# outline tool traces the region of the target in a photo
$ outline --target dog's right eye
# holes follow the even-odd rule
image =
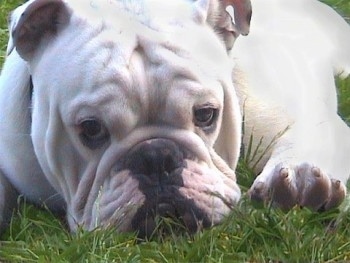
[[[95,149],[99,148],[105,144],[109,139],[109,134],[107,128],[99,121],[95,119],[89,119],[82,121],[80,124],[80,131],[81,129],[80,136],[81,140],[84,145],[91,149]]]
[[[218,110],[215,108],[208,106],[205,107],[197,109],[194,110],[194,122],[196,126],[201,128],[203,129],[207,129],[211,127],[215,122],[217,118],[218,114]]]

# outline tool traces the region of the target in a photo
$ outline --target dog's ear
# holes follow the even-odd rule
[[[197,0],[195,3],[197,12],[195,15],[197,19],[206,21],[208,23],[212,26],[217,34],[222,38],[225,43],[227,50],[230,50],[232,47],[236,38],[240,35],[248,35],[250,27],[250,23],[252,14],[252,8],[250,0]]]
[[[221,123],[221,127],[216,141],[214,145],[215,151],[224,159],[231,169],[235,169],[237,165],[240,153],[241,148],[242,132],[242,115],[240,109],[238,98],[234,90],[230,84],[230,86],[224,85],[224,105]]]
[[[32,0],[17,8],[10,17],[10,34],[11,34],[7,50],[8,54],[15,48],[22,58],[26,60],[30,59],[41,44],[45,41],[52,39],[58,32],[61,29],[68,23],[70,17],[70,13],[63,0]]]

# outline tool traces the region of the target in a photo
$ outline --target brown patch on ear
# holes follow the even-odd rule
[[[220,18],[219,23],[215,26],[218,32],[222,37],[226,45],[227,50],[231,49],[233,45],[235,40],[237,39],[239,35],[248,35],[250,27],[250,23],[252,14],[252,8],[250,0],[222,0],[220,3],[221,7],[220,14]],[[233,14],[228,14],[230,13],[226,10],[231,7],[233,8]]]
[[[223,40],[226,46],[227,50],[231,49],[235,41],[239,35],[248,35],[250,27],[250,23],[252,14],[252,8],[250,0],[198,0],[196,6],[207,7],[206,14],[206,19],[208,23],[212,26],[215,31]]]
[[[37,0],[28,6],[21,15],[19,20],[12,32],[13,41],[18,53],[26,60],[30,59],[33,54],[41,44],[44,38],[49,39],[56,35],[59,29],[60,29],[69,22],[69,18],[70,16],[66,6],[61,0],[53,0],[49,1],[45,0]]]
[[[232,5],[234,9],[234,15],[236,27],[240,35],[247,35],[249,34],[250,24],[252,13],[252,9],[251,2],[248,0],[224,0],[224,4],[226,7],[230,5]]]

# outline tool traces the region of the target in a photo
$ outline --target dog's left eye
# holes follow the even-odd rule
[[[196,126],[203,128],[207,128],[211,126],[215,121],[217,119],[218,111],[216,108],[208,107],[202,107],[204,108],[195,109],[194,112],[194,122]]]
[[[107,129],[106,128],[100,121],[93,119],[87,119],[89,120],[85,120],[80,123],[80,128],[81,130],[80,137],[84,145],[92,149],[96,149],[100,147],[106,142],[107,142],[109,138],[109,134]]]

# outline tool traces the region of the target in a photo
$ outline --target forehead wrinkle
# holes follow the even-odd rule
[[[177,46],[173,46],[160,42],[143,38],[139,38],[139,46],[138,50],[142,53],[140,57],[147,73],[146,90],[146,95],[148,92],[148,104],[147,118],[147,122],[152,123],[161,121],[168,124],[173,121],[171,116],[182,116],[185,112],[191,114],[193,105],[197,103],[201,105],[204,103],[210,103],[217,105],[221,100],[213,90],[221,86],[217,79],[213,79],[205,75],[198,66],[190,62],[190,54],[185,50]],[[171,96],[179,98],[175,103]],[[146,96],[141,99],[145,101]],[[139,89],[143,90],[144,86]]]
[[[101,87],[112,84],[119,87],[119,91],[125,93],[131,88],[132,79],[129,72],[130,60],[136,45],[136,38],[128,35],[128,38],[123,41],[113,38],[113,33],[108,31],[106,32],[102,32],[93,39],[88,42],[83,50],[75,55],[75,64],[84,65],[82,68],[82,74],[86,75],[84,83],[81,83],[86,87],[90,87],[93,91]]]
[[[131,96],[133,102],[131,106],[135,109],[138,109],[140,114],[143,115],[143,119],[147,122],[148,111],[150,107],[149,98],[153,95],[150,95],[152,92],[151,82],[149,80],[149,69],[145,60],[144,52],[142,48],[138,43],[137,47],[134,49],[129,61],[128,67],[129,73],[130,71],[131,85],[130,92]]]
[[[188,85],[175,88],[180,89],[189,96],[194,97],[199,97],[207,93],[207,89],[202,86],[209,87],[215,82],[214,86],[221,86],[219,80],[216,78],[211,78],[206,75],[206,72],[203,72],[198,64],[192,60],[189,52],[178,46],[171,45],[167,42],[158,44],[143,41],[143,46],[145,46],[145,56],[148,61],[149,67],[153,68],[152,71],[150,82],[159,84],[160,87],[166,85],[163,90],[157,89],[155,91],[162,94],[163,98],[166,98],[174,82],[187,81],[199,84],[197,85]]]
[[[113,62],[113,58],[111,59],[109,55],[107,60],[109,64],[107,66],[102,63],[98,64],[96,70],[91,74],[86,75],[80,79],[81,81],[79,86],[77,86],[78,93],[72,96],[77,96],[72,108],[73,116],[80,108],[87,108],[92,110],[92,115],[94,112],[102,118],[108,117],[108,121],[115,121],[113,120],[121,114],[118,112],[119,108],[125,109],[129,107],[129,99],[131,95],[131,87],[132,83],[130,74],[125,65],[120,67]],[[80,89],[81,85],[85,86],[84,90]]]

